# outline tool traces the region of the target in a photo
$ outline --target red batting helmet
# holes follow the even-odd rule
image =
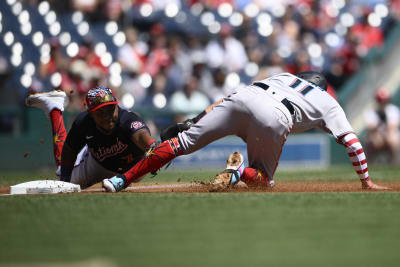
[[[109,88],[101,86],[98,86],[89,90],[86,96],[86,104],[89,111],[94,111],[106,105],[116,104],[118,103],[116,98],[114,95],[113,91]]]
[[[375,98],[378,103],[384,103],[390,100],[390,96],[389,92],[385,89],[383,88],[381,88],[377,90],[375,94]]]

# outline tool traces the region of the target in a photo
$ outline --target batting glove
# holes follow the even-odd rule
[[[126,177],[123,175],[119,175],[106,179],[104,179],[102,185],[104,189],[108,192],[118,192],[125,188],[126,181]]]

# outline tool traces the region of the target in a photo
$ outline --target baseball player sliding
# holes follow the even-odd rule
[[[84,188],[88,187],[105,179],[126,172],[142,159],[146,151],[156,142],[150,135],[149,129],[139,116],[118,106],[117,101],[111,89],[104,87],[97,87],[88,91],[86,98],[87,111],[80,113],[75,120],[68,134],[66,132],[62,114],[66,97],[65,91],[54,91],[29,95],[25,101],[28,106],[37,107],[45,111],[51,122],[53,134],[54,155],[57,167],[57,175],[60,180],[77,184]]]
[[[361,144],[348,121],[342,108],[326,91],[327,83],[323,75],[317,72],[303,72],[296,75],[288,73],[282,73],[254,83],[244,88],[214,104],[196,118],[190,128],[181,132],[183,125],[176,125],[167,130],[168,134],[174,133],[175,128],[177,136],[164,141],[124,174],[103,180],[103,186],[107,191],[114,192],[122,190],[132,182],[136,181],[149,172],[154,172],[179,155],[189,154],[220,138],[230,135],[236,135],[242,138],[247,144],[249,166],[244,168],[243,157],[238,153],[233,153],[228,159],[227,169],[216,177],[216,184],[236,185],[240,180],[249,185],[274,186],[273,177],[278,164],[282,149],[289,134],[301,132],[314,128],[318,128],[332,135],[336,138],[337,143],[344,145],[353,166],[360,179],[363,189],[388,189],[385,187],[376,185],[371,180],[368,173],[367,161]]]

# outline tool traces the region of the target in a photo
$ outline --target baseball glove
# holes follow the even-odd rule
[[[227,186],[233,185],[232,181],[232,177],[234,176],[237,171],[231,169],[227,169],[222,172],[216,175],[216,176],[212,184],[216,185]]]
[[[183,122],[174,124],[164,129],[160,132],[160,137],[162,141],[162,142],[166,140],[170,139],[177,136],[179,132],[182,132],[189,129],[194,123],[192,119],[188,119]]]
[[[240,176],[244,169],[244,159],[242,155],[238,152],[234,152],[229,157],[228,156],[226,169],[222,172],[216,175],[215,179],[212,183],[215,185],[226,186],[234,186],[238,183],[240,182]]]

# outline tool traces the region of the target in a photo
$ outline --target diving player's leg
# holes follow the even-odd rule
[[[66,96],[65,92],[61,91],[52,91],[50,92],[32,94],[26,97],[26,105],[32,107],[36,107],[42,109],[46,114],[49,118],[51,122],[53,138],[53,149],[56,166],[59,167],[61,162],[61,154],[64,143],[66,139],[67,134],[64,123],[62,113],[64,109],[64,104],[66,100]],[[57,170],[59,173],[59,168]]]
[[[249,168],[246,168],[241,178],[247,185],[272,185],[275,171],[278,165],[282,150],[293,123],[291,115],[284,106],[267,96],[263,97],[262,96],[255,101],[254,105],[249,106],[252,116],[247,132],[246,138],[249,166]]]
[[[163,142],[157,146],[149,150],[146,154],[144,158],[137,163],[129,170],[124,174],[125,182],[126,186],[133,182],[137,182],[142,179],[144,175],[148,173],[155,172],[181,154],[180,145],[177,138],[172,138]]]
[[[240,179],[242,181],[245,183],[249,186],[254,186],[258,187],[259,186],[264,186],[262,187],[268,186],[273,187],[275,184],[274,180],[269,178],[267,174],[259,169],[248,167],[246,167]]]
[[[242,106],[237,104],[233,99],[227,98],[221,104],[213,108],[213,110],[208,113],[199,121],[186,131],[178,133],[178,138],[181,148],[183,154],[190,154],[217,140],[229,135],[236,135],[240,137],[244,135],[249,121],[249,116],[246,109]]]
[[[57,167],[61,165],[61,157],[63,146],[65,142],[67,135],[64,122],[63,120],[62,111],[57,109],[53,109],[50,113],[50,117],[52,129],[53,141],[53,152],[56,164]]]
[[[241,178],[242,181],[249,185],[272,185],[274,184],[273,180],[274,174],[279,162],[283,146],[284,145],[289,132],[289,128],[283,125],[279,123],[273,123],[275,126],[270,125],[264,128],[254,124],[249,128],[249,132],[246,139],[249,164],[249,168],[246,168]],[[278,133],[282,130],[284,134]]]

